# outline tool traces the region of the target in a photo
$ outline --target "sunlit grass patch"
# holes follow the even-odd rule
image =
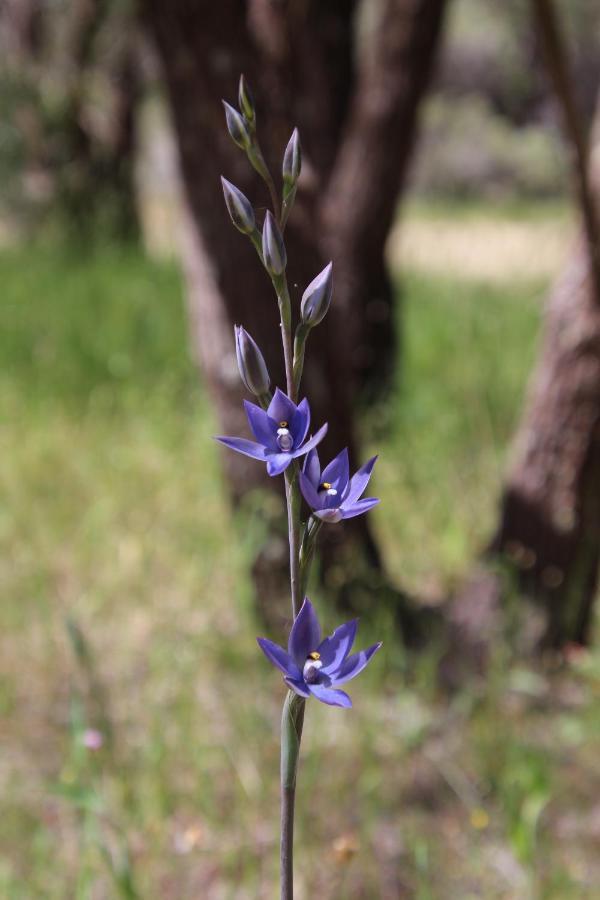
[[[389,540],[388,562],[400,580],[418,593],[438,590],[442,583],[459,575],[489,537],[494,521],[510,438],[522,406],[526,381],[535,357],[543,291],[541,283],[516,283],[510,291],[484,283],[474,283],[410,273],[401,283],[402,362],[392,403],[390,435],[381,452],[376,488],[387,500],[375,513],[383,541]]]

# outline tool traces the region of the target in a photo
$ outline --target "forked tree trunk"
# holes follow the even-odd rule
[[[386,28],[377,27],[374,40],[381,42],[381,65],[357,62],[354,0],[339,0],[275,3],[270,0],[225,0],[217,5],[179,0],[144,0],[143,7],[163,64],[178,144],[187,205],[183,250],[193,342],[224,433],[245,433],[232,337],[234,323],[243,323],[262,347],[275,383],[283,384],[277,309],[268,280],[248,242],[232,227],[224,207],[219,180],[221,173],[235,183],[260,207],[268,203],[267,193],[225,131],[220,97],[235,102],[238,75],[243,71],[257,96],[260,141],[276,178],[280,170],[282,152],[294,125],[299,125],[303,147],[303,170],[297,200],[286,233],[292,301],[296,308],[304,288],[333,254],[335,301],[330,314],[309,340],[304,390],[310,396],[315,428],[326,418],[331,425],[322,453],[327,458],[346,445],[357,463],[354,414],[358,390],[366,368],[362,343],[368,321],[371,334],[379,314],[380,346],[390,347],[390,293],[383,262],[383,250],[413,138],[417,108],[431,70],[445,0],[382,0],[380,12]],[[349,574],[363,568],[363,596],[381,583],[378,554],[365,516],[343,529],[329,528],[329,575],[342,590]],[[230,492],[238,501],[250,488],[269,484],[261,467],[234,453],[223,457]],[[255,576],[271,579],[276,543],[271,541],[255,566]],[[284,585],[260,582],[259,593],[277,593]],[[341,249],[342,234],[355,235],[350,253]],[[361,605],[355,593],[344,593],[347,605]],[[378,136],[376,143],[365,129],[366,118]],[[350,551],[353,566],[339,564]],[[344,533],[344,545],[332,543]],[[281,541],[282,570],[286,552]]]

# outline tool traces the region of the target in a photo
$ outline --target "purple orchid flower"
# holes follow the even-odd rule
[[[352,701],[345,692],[337,689],[338,685],[343,684],[355,677],[364,669],[374,654],[382,646],[381,642],[355,654],[349,655],[356,635],[358,620],[353,620],[340,626],[328,637],[321,641],[321,630],[317,615],[310,600],[305,598],[303,605],[291,628],[287,651],[266,638],[258,638],[258,643],[268,660],[283,672],[285,682],[295,693],[307,698],[313,696],[326,704],[348,708],[352,707]]]
[[[257,442],[242,438],[218,436],[217,440],[236,451],[266,463],[268,475],[273,476],[281,474],[290,464],[294,458],[300,457],[316,446],[326,434],[327,424],[323,425],[316,435],[305,442],[310,423],[310,410],[308,400],[303,399],[297,407],[278,387],[266,411],[251,402],[243,401],[250,426]]]
[[[326,522],[335,523],[345,519],[354,517],[366,512],[379,502],[379,498],[369,498],[359,499],[366,488],[378,456],[373,457],[358,470],[352,478],[349,477],[349,462],[348,451],[345,447],[321,472],[319,457],[316,450],[312,449],[306,458],[302,471],[299,476],[301,492],[316,516]]]

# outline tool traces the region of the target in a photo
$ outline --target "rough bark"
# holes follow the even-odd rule
[[[250,245],[232,228],[221,198],[219,176],[224,173],[260,207],[268,202],[266,192],[224,130],[220,98],[235,100],[238,73],[244,72],[257,95],[261,144],[275,174],[279,171],[282,152],[294,125],[299,125],[303,147],[303,172],[295,206],[286,231],[292,301],[297,303],[303,288],[334,254],[336,300],[329,316],[310,338],[304,390],[310,396],[315,426],[327,417],[331,427],[322,452],[327,457],[346,444],[357,462],[354,411],[358,386],[366,368],[360,347],[361,323],[374,320],[372,304],[385,295],[386,316],[380,316],[380,330],[389,345],[389,288],[384,275],[383,246],[408,158],[415,113],[431,67],[444,0],[385,0],[382,6],[388,28],[378,30],[388,68],[364,63],[365,83],[360,87],[364,64],[357,62],[354,22],[356,3],[341,0],[276,3],[265,0],[225,0],[216,7],[176,0],[168,4],[147,0],[142,5],[162,59],[179,150],[187,207],[183,250],[193,342],[224,433],[243,433],[242,397],[233,353],[232,324],[242,321],[263,349],[275,383],[282,384],[281,353],[277,338],[277,310],[268,281]],[[378,554],[365,517],[344,528],[344,546],[337,543],[341,529],[330,528],[328,579],[343,587],[348,569],[338,562],[349,551],[364,562],[366,582],[372,585],[379,567]],[[231,493],[238,501],[250,488],[267,484],[262,468],[237,455],[228,453],[223,460]],[[343,253],[331,230],[346,227],[359,216],[351,253]],[[272,577],[275,548],[271,541],[266,564],[264,553],[257,561],[254,574]],[[377,129],[378,141],[360,150],[366,124]],[[414,14],[416,9],[435,7],[438,12],[432,19]],[[346,201],[359,192],[362,198],[355,211]],[[375,96],[380,98],[367,120],[366,108]],[[336,202],[344,206],[344,217],[336,211]],[[431,29],[431,39],[424,40],[422,31]],[[404,66],[417,70],[405,76]],[[356,605],[346,592],[346,603]],[[389,159],[384,160],[387,139]]]
[[[568,642],[586,643],[589,638],[600,560],[600,298],[597,293],[588,230],[586,224],[564,272],[551,291],[547,302],[540,354],[531,379],[526,405],[515,438],[502,498],[498,529],[483,560],[479,562],[451,608],[455,647],[460,648],[461,659],[483,663],[500,621],[501,601],[516,589],[535,600],[542,612],[541,647],[559,647]],[[597,211],[600,204],[600,107],[599,103],[587,183]],[[444,673],[454,678],[458,659],[451,651]]]
[[[544,605],[548,618],[546,641],[555,646],[569,640],[583,642],[588,638],[592,601],[596,590],[600,547],[600,306],[592,286],[589,257],[584,247],[580,247],[551,295],[547,310],[544,340],[540,359],[534,375],[527,408],[516,438],[512,463],[502,502],[501,522],[493,550],[507,556],[518,568],[521,584]]]
[[[387,383],[393,369],[396,347],[393,288],[381,252],[395,215],[398,198],[404,184],[417,131],[417,119],[420,103],[429,83],[440,37],[446,3],[439,0],[386,0],[371,7],[371,34],[359,62],[359,75],[336,162],[321,208],[322,230],[328,253],[335,260],[337,302],[343,313],[360,379],[374,380],[376,388]]]

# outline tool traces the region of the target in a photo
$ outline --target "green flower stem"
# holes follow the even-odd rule
[[[300,552],[300,495],[298,486],[297,467],[295,463],[289,466],[285,473],[286,498],[288,513],[288,531],[290,550],[290,574],[292,613],[295,620],[301,607],[302,597],[300,590],[300,566],[299,562]]]
[[[320,518],[311,515],[304,532],[300,550],[300,596],[304,598],[308,586],[308,582],[316,548],[318,535],[324,523]]]
[[[261,232],[255,227],[253,232],[248,235],[257,253],[262,264],[264,265],[262,250],[262,239]]]
[[[279,223],[281,216],[278,194],[272,177],[264,158],[257,140],[253,137],[252,143],[246,152],[249,160],[251,164],[261,177],[267,186],[269,192],[274,215]]]
[[[280,848],[281,870],[280,874],[281,900],[293,900],[293,858],[294,812],[297,770],[305,709],[305,700],[290,690],[284,702],[281,725],[281,829]]]
[[[296,330],[294,343],[293,362],[293,380],[296,393],[298,392],[303,371],[306,340],[310,331],[310,327],[301,321]]]
[[[281,231],[283,233],[296,196],[297,185],[295,183],[292,188],[284,187],[281,216]]]
[[[282,717],[281,754],[281,822],[280,857],[281,900],[293,900],[293,847],[296,777],[305,704],[303,699],[290,692],[285,701]],[[300,496],[297,473],[297,464],[293,463],[285,472],[286,505],[288,514],[288,534],[290,554],[290,576],[292,613],[294,620],[298,614],[301,604],[299,563],[300,551]],[[273,277],[273,281],[279,304],[288,396],[295,402],[296,397],[293,368],[291,305],[285,274]]]
[[[292,401],[296,403],[297,395],[296,385],[294,381],[291,304],[286,276],[282,274],[271,277],[277,295],[280,313],[282,337],[285,365],[287,394]]]
[[[280,870],[281,900],[293,900],[293,848],[296,778],[305,708],[305,700],[290,690],[285,700],[282,714],[281,737],[281,815]],[[306,584],[312,556],[307,557],[301,575],[300,558],[300,512],[301,500],[298,482],[298,467],[295,461],[285,472],[285,482],[290,558],[290,578],[292,615],[294,620],[297,616],[303,599],[302,584]],[[304,337],[302,344],[302,361],[297,372],[294,368],[291,304],[285,272],[271,277],[278,300],[285,365],[287,393],[292,402],[296,402],[302,371]],[[274,214],[283,230],[294,196],[286,198],[290,202],[280,211],[276,189],[258,146],[255,142],[248,155],[254,167],[261,175],[269,187]],[[262,243],[257,230],[250,237],[262,261]]]

